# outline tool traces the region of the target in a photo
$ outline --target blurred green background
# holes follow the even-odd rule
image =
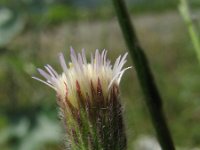
[[[32,79],[31,76],[37,76],[36,67],[42,67],[48,63],[61,72],[61,68],[58,61],[58,52],[64,52],[67,61],[69,58],[69,47],[72,46],[77,51],[85,48],[88,55],[97,48],[101,50],[105,48],[109,51],[108,54],[112,61],[119,55],[125,52],[126,48],[112,5],[111,1],[105,0],[0,0],[0,150],[60,150],[64,147],[63,143],[64,139],[60,121],[57,114],[58,110],[56,102],[55,92],[48,87]],[[177,9],[178,0],[127,0],[130,12],[138,35],[141,43],[150,61],[150,64],[158,86],[164,101],[164,107],[172,134],[177,147],[181,149],[185,148],[189,150],[193,147],[200,148],[200,66],[197,60],[186,26]],[[121,82],[121,93],[128,138],[128,149],[133,149],[140,150],[136,147],[138,139],[143,136],[156,137],[150,120],[136,76],[134,65],[132,69],[126,72]],[[200,29],[200,0],[190,0],[192,14],[197,18],[195,22]],[[132,65],[130,58],[127,65]]]

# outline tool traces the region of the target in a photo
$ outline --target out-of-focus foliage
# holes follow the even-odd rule
[[[36,123],[38,125],[34,128],[30,128],[30,124],[31,122],[26,118],[21,118],[19,122],[18,123],[14,123],[9,126],[8,126],[1,132],[0,133],[1,134],[0,139],[0,144],[3,145],[6,143],[11,145],[8,145],[9,149],[18,150],[31,150],[40,149],[45,146],[43,145],[46,143],[59,143],[61,136],[61,129],[59,125],[59,124],[43,115],[38,115]]]
[[[29,150],[34,149],[47,150],[53,150],[62,149],[63,145],[61,144],[64,139],[59,121],[57,114],[56,98],[54,91],[32,79],[31,75],[37,75],[36,66],[41,67],[47,63],[51,64],[60,71],[57,56],[58,52],[65,51],[67,61],[69,58],[69,47],[73,46],[77,51],[84,47],[87,51],[89,59],[90,52],[97,48],[101,49],[105,48],[109,50],[109,57],[114,58],[119,54],[124,53],[125,47],[112,6],[107,0],[102,1],[84,0],[14,0],[1,0],[0,3],[0,146],[2,150]],[[134,13],[134,23],[141,42],[150,60],[152,68],[164,100],[164,105],[176,144],[182,147],[200,147],[200,120],[199,116],[200,110],[200,79],[199,81],[200,68],[196,59],[186,28],[177,11],[178,0],[157,0],[153,1],[145,0],[130,0],[129,5],[130,11]],[[142,134],[149,134],[154,135],[149,118],[148,114],[142,100],[143,97],[138,85],[133,65],[133,69],[127,72],[123,78],[121,86],[122,98],[125,109],[125,118],[127,125],[128,140],[129,149],[132,149],[135,140]],[[200,4],[199,0],[191,0],[191,5],[195,12],[198,17]],[[188,129],[187,133],[184,129]]]
[[[198,23],[197,26],[195,22],[197,18],[193,17],[193,19],[190,13],[190,10],[189,1],[185,0],[180,0],[179,8],[178,6],[181,16],[182,14],[183,19],[185,22],[187,26],[189,34],[190,34],[191,40],[193,44],[194,48],[195,51],[197,55],[197,58],[199,61],[200,64],[200,30],[199,33],[197,29]]]
[[[18,15],[18,14],[11,10],[7,8],[4,8],[0,9],[0,35],[4,35],[2,36],[0,36],[0,47],[2,47],[7,44],[8,44],[10,40],[12,40],[13,37],[21,32],[24,26],[25,22],[23,18],[19,16]]]

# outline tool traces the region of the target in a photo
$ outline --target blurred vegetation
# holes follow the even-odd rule
[[[113,9],[109,1],[100,1],[85,0],[84,3],[80,0],[17,0],[1,0],[0,3],[0,145],[2,150],[33,150],[31,149],[51,150],[62,149],[62,143],[63,137],[57,113],[58,110],[55,99],[55,93],[50,89],[31,79],[31,76],[37,75],[36,66],[41,67],[47,63],[52,65],[61,71],[57,58],[58,52],[63,51],[66,55],[67,60],[69,57],[69,47],[73,46],[77,51],[84,47],[87,51],[88,55],[97,48],[101,49],[105,48],[109,50],[109,56],[113,60],[126,49],[118,25]],[[134,16],[134,21],[139,37],[151,63],[151,67],[153,71],[164,100],[165,109],[175,142],[179,147],[200,147],[200,119],[199,115],[200,111],[200,82],[199,78],[200,70],[187,30],[187,28],[179,15],[177,9],[179,0],[155,0],[150,2],[149,0],[129,0],[129,7]],[[154,135],[153,129],[146,109],[133,67],[132,71],[127,71],[122,80],[121,86],[122,98],[125,109],[125,118],[127,125],[127,131],[129,138],[129,149],[133,149],[134,142],[140,135],[147,134]],[[200,4],[199,0],[191,0],[192,13],[200,19],[199,12]],[[131,65],[130,59],[128,64]]]
[[[199,37],[200,32],[195,28],[197,28],[196,25],[196,17],[192,17],[190,13],[190,7],[188,1],[184,0],[181,0],[179,6],[178,6],[181,16],[182,14],[183,19],[185,22],[187,26],[189,34],[190,34],[191,40],[193,44],[195,52],[196,52],[197,56],[197,57],[200,63],[200,35]],[[199,23],[198,21],[197,23]],[[198,24],[197,25],[198,27]]]

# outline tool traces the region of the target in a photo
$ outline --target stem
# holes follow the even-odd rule
[[[167,125],[163,111],[162,105],[162,101],[155,83],[150,69],[148,63],[148,61],[140,45],[135,32],[131,23],[130,17],[127,10],[126,6],[123,0],[113,0],[113,2],[120,26],[124,36],[125,41],[130,52],[131,57],[135,65],[136,70],[139,81],[141,85],[141,87],[145,96],[145,100],[150,113],[153,124],[157,134],[157,137],[163,150],[175,150],[175,149],[170,132]]]
[[[187,26],[192,42],[197,55],[197,57],[199,61],[200,64],[200,40],[198,36],[198,32],[196,30],[195,25],[194,25],[190,15],[189,8],[188,4],[186,0],[182,0],[180,1],[179,10]]]

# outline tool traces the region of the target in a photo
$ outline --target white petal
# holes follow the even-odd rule
[[[63,53],[60,53],[59,56],[60,63],[62,68],[65,73],[67,73],[68,69],[64,58]]]
[[[92,52],[91,54],[91,62],[92,68],[94,65],[94,60]]]
[[[106,64],[106,61],[107,51],[105,51],[104,58],[103,62],[104,61],[103,63],[105,67]]]
[[[117,79],[118,85],[120,83],[122,75],[123,75],[125,71],[133,67],[128,67],[124,69],[120,72],[120,74],[118,80]]]
[[[125,53],[121,60],[117,66],[114,71],[114,74],[116,74],[121,71],[121,70],[123,66],[126,62],[127,61],[126,58],[128,54],[129,53]]]
[[[45,68],[52,77],[56,77],[52,71],[48,66],[44,66]]]
[[[83,62],[86,66],[87,62],[85,53],[85,49],[82,49],[82,56]]]
[[[51,76],[48,74],[43,70],[39,68],[37,69],[40,74],[45,78],[47,78],[45,79],[51,81]]]
[[[83,62],[81,54],[79,52],[78,57],[78,64],[81,70],[82,72],[83,70]]]
[[[54,89],[55,90],[56,90],[55,87],[50,84],[49,83],[42,80],[36,77],[32,77],[32,78],[41,82]]]
[[[57,76],[58,78],[58,73],[48,64],[46,66],[52,71],[56,78]]]
[[[120,61],[121,55],[116,59],[116,60],[113,67],[113,74],[115,74],[115,73]]]

